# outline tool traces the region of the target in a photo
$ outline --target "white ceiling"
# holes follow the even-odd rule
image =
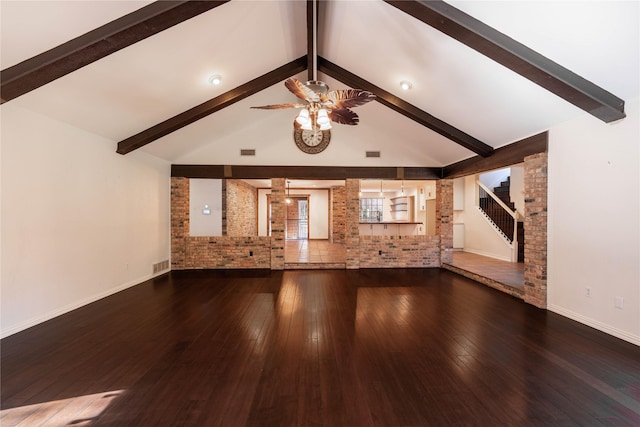
[[[2,105],[28,109],[109,139],[116,143],[306,54],[306,1],[232,1],[137,43]],[[319,55],[497,149],[540,132],[585,112],[440,32],[379,0],[322,2],[318,46]],[[304,154],[295,147],[291,135],[294,110],[250,110],[250,106],[296,101],[280,83],[149,144],[142,151],[174,163],[195,164],[337,166],[414,166],[441,167],[471,157],[474,153],[376,102],[356,108],[361,123],[355,127],[334,125],[329,149],[317,155]],[[639,1],[449,1],[452,5],[481,20],[625,100],[639,97],[640,7]],[[2,70],[151,2],[147,1],[0,1]],[[205,82],[212,72],[223,76],[222,84],[214,88]],[[399,87],[400,80],[411,80],[414,89],[403,93]],[[240,157],[239,149],[256,148],[256,157]],[[319,74],[335,90],[346,85]],[[380,159],[365,158],[364,151],[381,150]],[[306,81],[306,72],[296,77]]]

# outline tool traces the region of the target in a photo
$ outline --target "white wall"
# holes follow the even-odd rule
[[[477,200],[478,194],[476,182],[477,175],[472,175],[464,178],[465,187],[464,192],[464,211],[455,216],[454,222],[464,222],[464,251],[491,257],[507,261],[511,260],[511,247],[487,220],[479,210]]]
[[[548,250],[548,308],[553,311],[640,345],[640,147],[639,100],[635,99],[626,105],[627,118],[612,124],[606,124],[586,114],[581,118],[550,129],[549,153]],[[615,297],[624,298],[624,309],[614,308]],[[586,296],[586,288],[591,288],[591,297]]]
[[[170,165],[163,160],[136,152],[123,156],[115,153],[117,143],[8,104],[1,106],[1,177],[2,186],[1,241],[1,333],[4,337],[152,277],[152,264],[170,259]]]
[[[522,221],[524,217],[525,204],[524,199],[524,166],[514,166],[510,168],[511,172],[510,189],[510,200],[515,204],[515,209],[520,215]]]
[[[461,177],[462,178],[457,178],[453,180],[453,211],[460,211],[464,210],[465,206],[465,179]]]
[[[222,180],[218,179],[189,179],[189,185],[190,197],[189,220],[190,230],[189,232],[191,236],[222,236]],[[209,211],[206,215],[204,211]]]
[[[291,194],[309,194],[309,239],[329,239],[329,190],[295,190],[291,189]]]
[[[258,236],[268,236],[268,223],[267,216],[268,212],[267,195],[271,194],[271,189],[258,189]]]

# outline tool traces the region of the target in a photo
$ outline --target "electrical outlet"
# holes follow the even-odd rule
[[[624,308],[624,298],[622,297],[615,297],[614,302],[615,308],[622,309]]]
[[[592,292],[590,287],[586,287],[588,288],[585,288],[585,296],[587,297],[591,297],[591,292]]]

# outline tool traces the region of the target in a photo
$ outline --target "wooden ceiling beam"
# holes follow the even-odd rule
[[[307,31],[307,50],[308,76],[307,80],[310,81],[314,80],[314,71],[317,67],[316,45],[315,42],[317,35],[317,9],[314,15],[314,4],[316,0],[307,0],[306,5]]]
[[[40,87],[117,51],[225,3],[230,0],[210,1],[157,1],[45,52],[6,69],[0,71],[0,104],[9,101]]]
[[[451,179],[486,172],[492,170],[508,167],[517,164],[522,163],[526,157],[535,154],[546,152],[548,149],[548,131],[538,134],[496,149],[493,155],[488,158],[484,158],[477,156],[458,162],[449,165],[443,168],[442,174],[442,178]]]
[[[489,26],[441,0],[384,0],[389,4],[442,32],[526,78],[607,123],[624,118],[624,101],[607,91]]]
[[[162,122],[126,139],[119,142],[116,151],[120,154],[126,154],[150,143],[162,137],[203,118],[284,80],[307,69],[307,57],[303,56],[276,69],[227,92]]]
[[[329,166],[253,166],[231,165],[190,165],[172,164],[171,169],[171,176],[176,177],[218,179],[265,179],[278,178],[301,179],[386,179],[393,180],[398,179],[401,170],[405,180],[435,180],[441,178],[442,168],[418,167],[351,167]]]
[[[466,148],[483,157],[488,157],[494,152],[492,147],[437,118],[375,85],[319,56],[319,70],[351,87],[370,91],[376,95],[376,101],[388,107]]]

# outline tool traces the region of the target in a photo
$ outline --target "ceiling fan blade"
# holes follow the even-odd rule
[[[260,106],[253,106],[249,108],[256,109],[279,109],[298,108],[302,108],[306,106],[305,104],[291,103],[287,104],[279,104]]]
[[[358,89],[346,89],[344,90],[337,90],[328,92],[327,95],[328,100],[334,104],[332,108],[339,109],[356,107],[377,99],[376,96],[371,92]]]
[[[308,102],[320,102],[320,98],[318,94],[303,84],[303,83],[296,79],[290,78],[285,81],[285,85],[295,96]]]
[[[340,124],[353,125],[357,125],[359,121],[359,118],[357,114],[351,110],[347,108],[342,108],[340,109],[335,109],[328,112],[328,116],[332,121]]]

